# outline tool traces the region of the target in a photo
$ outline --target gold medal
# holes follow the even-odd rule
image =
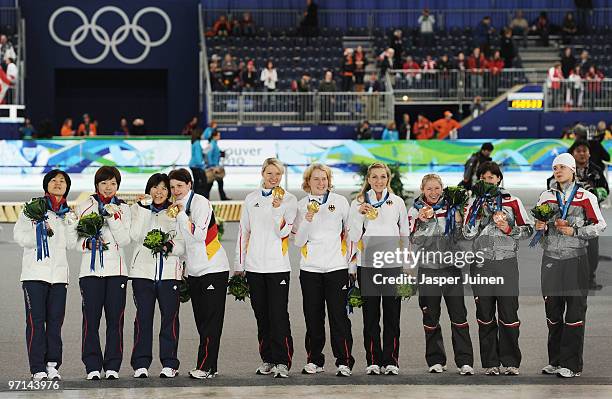
[[[274,199],[278,199],[281,200],[283,199],[285,194],[285,190],[281,187],[279,186],[272,188],[272,195]]]
[[[174,204],[170,206],[169,206],[166,211],[167,216],[173,219],[175,219],[180,211],[178,204]]]
[[[428,206],[427,206],[423,208],[424,210],[424,216],[428,219],[434,218],[433,217],[435,212],[434,211],[432,207]]]
[[[375,220],[378,216],[379,213],[377,208],[371,208],[366,212],[365,217],[369,220]]]
[[[315,200],[311,200],[307,205],[307,211],[311,213],[318,213],[320,209],[320,204],[319,202]]]
[[[502,211],[498,211],[493,214],[493,219],[496,224],[505,222],[507,219],[507,218],[506,214]]]

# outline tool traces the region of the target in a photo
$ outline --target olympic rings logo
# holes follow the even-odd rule
[[[104,60],[111,51],[118,60],[126,64],[136,64],[144,60],[148,55],[152,47],[156,47],[165,43],[171,34],[172,26],[169,16],[162,10],[156,7],[146,7],[138,11],[131,22],[125,12],[116,6],[105,6],[96,11],[90,22],[84,12],[76,7],[66,6],[58,9],[51,15],[48,25],[49,32],[54,41],[59,44],[70,48],[74,57],[81,62],[87,64],[96,64]],[[64,13],[75,13],[82,21],[82,25],[75,29],[68,40],[64,40],[57,35],[54,28],[56,19]],[[153,13],[158,15],[164,20],[166,28],[164,35],[158,40],[152,41],[148,32],[138,24],[141,18],[148,13]],[[75,47],[84,42],[90,31],[97,42],[104,46],[102,53],[96,57],[92,58],[83,57]],[[144,46],[144,52],[136,58],[127,58],[120,53],[117,47],[127,39],[131,32],[137,42]],[[123,25],[118,28],[111,35],[96,23],[102,14],[110,12],[117,14],[123,21]]]

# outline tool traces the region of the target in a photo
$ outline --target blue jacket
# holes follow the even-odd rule
[[[397,130],[390,130],[386,128],[385,128],[382,135],[382,140],[391,141],[398,141],[399,139],[399,134]]]
[[[191,144],[191,158],[189,164],[189,168],[197,168],[204,169],[205,166],[203,156],[201,144],[198,139]]]
[[[202,134],[202,139],[207,140],[211,137],[215,129],[214,129],[211,127],[207,127],[204,131],[203,136]]]
[[[217,143],[217,140],[212,140],[210,144],[211,147],[207,154],[207,167],[214,167],[219,166],[221,153]]]

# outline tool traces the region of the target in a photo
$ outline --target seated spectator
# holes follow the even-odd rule
[[[304,73],[301,78],[301,79],[292,83],[292,91],[297,92],[301,92],[306,93],[311,91],[310,84],[311,78],[309,74],[308,73]]]
[[[234,89],[236,78],[238,75],[238,67],[235,61],[229,53],[225,55],[221,68],[222,75],[223,81],[223,85],[226,90],[230,91]]]
[[[427,55],[425,59],[422,63],[422,67],[423,71],[432,71],[436,69],[436,61],[434,60],[433,59],[431,55]]]
[[[470,114],[473,119],[477,118],[479,116],[485,112],[485,107],[480,96],[476,96],[470,106]]]
[[[240,23],[241,31],[242,35],[246,36],[251,37],[255,35],[255,24],[253,20],[250,12],[244,12],[242,18],[239,23]]]
[[[398,141],[399,139],[399,134],[396,128],[396,123],[393,121],[391,121],[384,130],[382,134],[382,140],[389,141]]]
[[[306,8],[303,14],[303,17],[301,21],[299,30],[301,35],[307,37],[316,36],[318,33],[318,7],[316,3],[312,0],[306,0]]]
[[[243,90],[247,92],[251,92],[255,90],[257,86],[258,77],[257,72],[255,68],[253,60],[249,60],[246,65],[246,69],[241,74],[241,78],[240,78]]]
[[[404,42],[402,36],[402,32],[400,29],[396,29],[393,33],[391,38],[389,47],[393,49],[394,51],[393,65],[393,69],[397,69],[401,68],[402,58],[404,51]]]
[[[263,69],[260,78],[261,82],[262,81],[265,88],[267,92],[272,92],[276,91],[276,84],[278,81],[278,75],[273,63],[271,60],[268,60],[266,64],[266,68]]]
[[[372,139],[372,132],[368,121],[366,120],[365,120],[359,124],[356,129],[356,139],[359,140],[367,140]]]
[[[524,18],[523,13],[520,9],[515,13],[515,17],[512,20],[509,26],[514,36],[521,37],[523,38],[523,47],[527,48],[527,37],[529,29],[529,25],[528,21]]]
[[[490,49],[492,42],[492,38],[496,30],[492,25],[490,16],[485,16],[477,26],[474,32],[476,43],[484,54],[486,56],[490,56]]]
[[[35,128],[31,122],[30,118],[26,117],[25,116],[24,125],[19,128],[20,138],[20,139],[37,137],[36,136],[37,133]]]
[[[514,41],[512,37],[512,29],[506,28],[502,31],[502,35],[500,45],[500,51],[501,57],[504,61],[504,65],[508,68],[514,68],[514,59],[516,54],[516,50],[514,45]]]
[[[587,50],[583,50],[581,53],[579,62],[578,63],[580,66],[582,71],[588,71],[593,64],[590,58],[589,52]]]
[[[399,134],[400,139],[404,139],[409,140],[411,135],[411,128],[410,115],[406,113],[405,112],[402,116],[402,122],[399,129]]]
[[[73,136],[75,135],[75,131],[73,128],[73,122],[72,118],[66,118],[61,128],[60,135],[63,137]]]
[[[546,11],[542,11],[536,20],[533,25],[531,29],[535,33],[540,36],[540,45],[548,48],[549,42],[549,38],[550,24],[547,15]]]
[[[355,78],[355,91],[362,92],[364,87],[364,83],[365,71],[367,64],[367,59],[362,47],[363,46],[358,46],[354,54],[355,70],[354,74]]]
[[[132,131],[133,135],[139,135],[141,136],[146,134],[145,122],[143,118],[137,118],[133,120],[132,125]]]
[[[436,132],[434,137],[441,140],[449,137],[452,139],[457,139],[457,130],[461,127],[460,123],[452,118],[453,114],[448,110],[444,112],[444,117],[434,122],[432,126]]]
[[[229,36],[229,35],[231,31],[231,27],[230,23],[225,15],[221,15],[218,20],[214,23],[212,30],[213,37],[214,36]]]
[[[577,25],[572,12],[568,12],[565,17],[563,22],[562,29],[562,44],[571,44],[572,38],[576,35],[577,31]]]
[[[97,134],[97,122],[91,120],[90,116],[87,113],[83,115],[83,122],[79,125],[77,133],[78,136],[96,136]]]
[[[414,138],[420,140],[425,140],[433,138],[433,127],[431,121],[421,114],[419,114],[416,121],[413,126],[413,130]]]
[[[324,76],[324,80],[320,82],[318,90],[320,92],[336,92],[337,88],[335,80],[333,80],[333,75],[332,71],[328,70],[327,69]]]
[[[382,85],[380,81],[379,81],[375,72],[372,72],[369,77],[369,79],[365,85],[364,90],[367,93],[380,92],[384,90]]]
[[[566,80],[569,76],[571,71],[575,68],[576,64],[576,60],[573,55],[571,47],[565,47],[563,55],[561,59],[561,69],[564,77]]]
[[[240,22],[237,18],[230,17],[229,22],[229,24],[231,28],[231,34],[234,36],[239,36],[242,34]]]
[[[354,77],[355,65],[353,57],[353,49],[348,48],[345,49],[342,63],[341,68],[341,75],[342,79],[341,84],[341,91],[348,92],[352,91],[353,81]]]
[[[407,56],[405,61],[403,65],[404,75],[409,87],[412,87],[413,83],[418,83],[421,79],[420,66],[411,56]]]
[[[199,128],[199,118],[195,115],[185,126],[182,130],[182,135],[190,136],[191,137],[193,133],[194,130]]]
[[[434,33],[435,18],[432,14],[431,16],[428,8],[424,8],[422,15],[418,18],[417,22],[419,25],[420,40],[420,44],[422,48],[431,48],[435,46]]]
[[[120,123],[119,127],[115,133],[114,134],[114,135],[119,136],[130,136],[130,127],[126,117],[121,117],[120,119]]]

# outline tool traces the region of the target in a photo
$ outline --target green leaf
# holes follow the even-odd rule
[[[26,217],[31,220],[35,222],[45,220],[46,215],[47,211],[47,203],[44,197],[34,198],[30,201],[24,204],[23,212]]]
[[[104,221],[103,217],[98,214],[99,213],[92,212],[80,218],[76,228],[78,237],[81,238],[90,238],[98,235],[103,227]]]
[[[531,210],[531,214],[535,217],[534,218],[540,221],[546,222],[550,220],[554,217],[555,213],[554,209],[547,203],[545,203],[535,207]]]
[[[243,275],[239,274],[233,276],[229,279],[228,286],[228,295],[233,295],[236,301],[244,301],[245,299],[250,297],[250,289],[248,283],[246,279]]]

